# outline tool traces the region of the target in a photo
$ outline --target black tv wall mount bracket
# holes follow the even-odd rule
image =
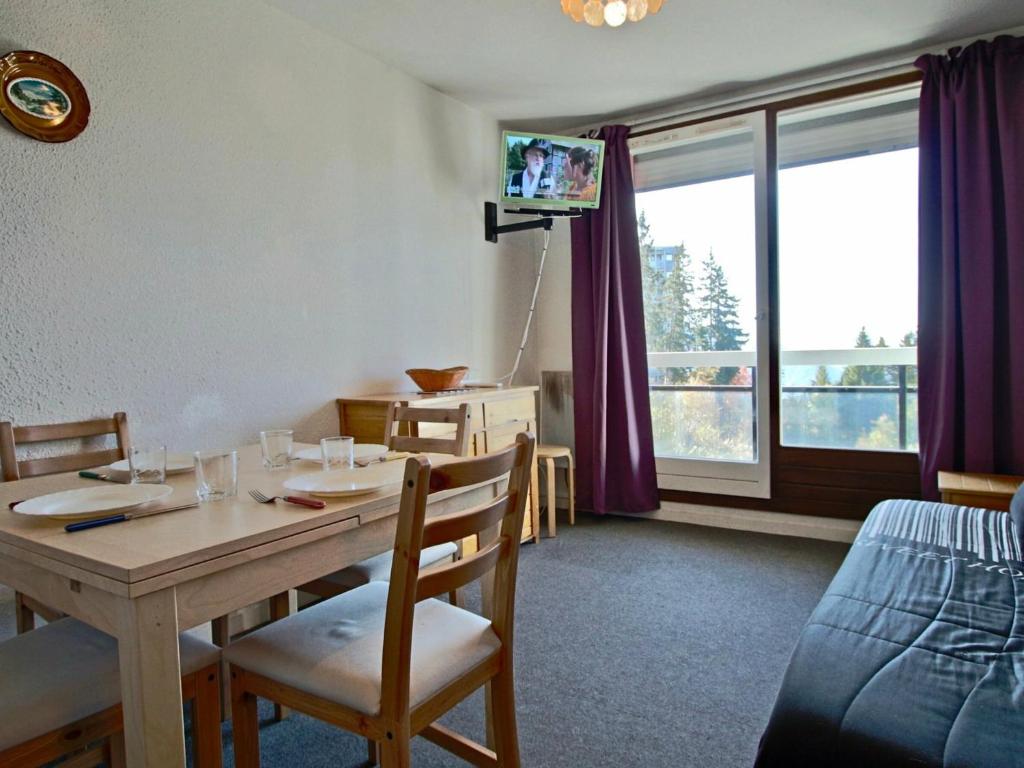
[[[485,202],[485,239],[490,242],[497,243],[499,234],[536,229],[552,230],[554,216],[565,216],[574,217],[582,215],[581,209],[558,210],[530,209],[505,210],[507,214],[531,215],[541,217],[532,220],[503,225],[497,225],[497,204],[492,202]]]

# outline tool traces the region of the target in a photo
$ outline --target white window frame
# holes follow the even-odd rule
[[[769,352],[768,201],[767,112],[758,111],[738,116],[709,121],[631,139],[627,142],[634,156],[695,142],[722,137],[731,133],[752,132],[754,153],[756,306],[755,311],[756,344],[754,351],[717,353],[686,353],[689,366],[694,364],[693,355],[749,355],[756,366],[755,419],[757,442],[757,460],[751,462],[655,457],[659,488],[695,492],[765,498],[771,497],[771,472]],[[651,353],[648,357],[650,366],[665,366],[671,353]]]

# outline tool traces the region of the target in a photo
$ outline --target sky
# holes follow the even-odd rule
[[[781,349],[786,350],[833,349],[851,348],[862,325],[875,343],[881,335],[891,347],[917,326],[917,149],[909,149],[781,170],[779,176],[779,244]],[[732,291],[740,301],[739,321],[750,336],[745,348],[754,346],[755,282],[754,186],[752,176],[735,178],[637,194],[637,210],[645,212],[656,246],[676,246],[684,242],[699,275],[699,264],[711,248],[726,274]]]

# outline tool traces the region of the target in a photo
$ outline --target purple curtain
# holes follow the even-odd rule
[[[630,155],[626,142],[630,130],[625,126],[606,126],[598,135],[607,142],[599,207],[572,221],[572,331],[575,437],[578,507],[599,513],[651,511],[659,507],[650,411],[640,258]]]
[[[920,110],[919,366],[920,372],[919,414],[922,487],[924,498],[937,498],[937,470],[1024,474],[1024,38],[1002,36],[991,42],[978,42],[945,56],[923,55],[915,65],[924,72]]]

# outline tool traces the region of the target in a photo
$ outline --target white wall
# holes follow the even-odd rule
[[[130,0],[5,0],[0,11],[0,52],[35,48],[69,64],[86,86],[93,106],[89,127],[72,143],[51,145],[30,140],[0,121],[0,417],[22,424],[85,418],[126,409],[137,441],[161,440],[179,450],[251,441],[261,427],[291,426],[306,440],[337,432],[335,396],[411,388],[402,371],[408,367],[469,364],[472,378],[491,379],[509,368],[533,278],[512,246],[483,240],[483,201],[495,197],[499,134],[496,122],[273,8],[244,0]]]
[[[538,344],[535,352],[538,370],[566,371],[572,369],[571,304],[571,255],[570,220],[556,220],[553,231],[538,303],[539,322],[537,329]]]

